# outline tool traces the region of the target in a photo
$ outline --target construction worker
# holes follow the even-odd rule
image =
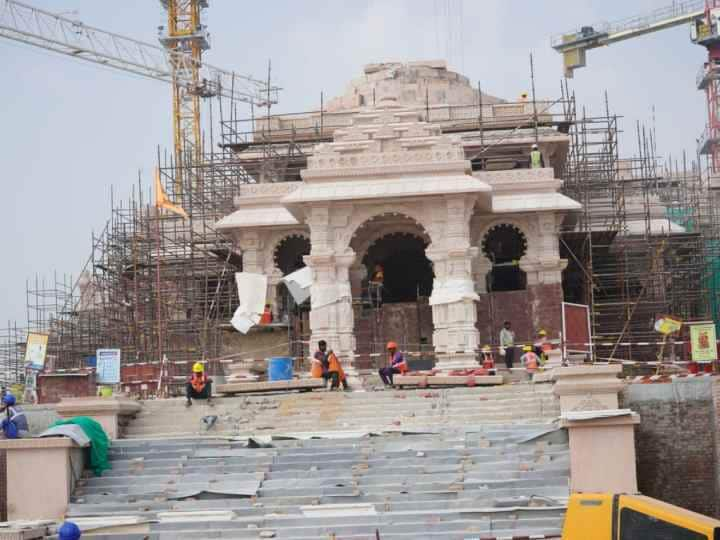
[[[59,540],[79,540],[81,537],[81,531],[79,527],[74,523],[69,521],[65,521],[60,527],[57,532]]]
[[[539,363],[539,359],[533,350],[533,346],[527,345],[523,347],[524,354],[521,357],[520,361],[525,367],[528,372],[533,372],[537,370]]]
[[[544,329],[540,329],[536,334],[536,338],[533,345],[533,350],[538,357],[542,365],[547,360],[545,352],[549,347],[549,343],[547,341],[547,333]]]
[[[327,370],[329,378],[331,381],[331,390],[337,390],[342,383],[343,390],[348,390],[348,383],[340,362],[336,354],[331,350],[327,354],[328,368]]]
[[[208,405],[212,405],[212,380],[205,375],[204,366],[201,362],[196,362],[192,368],[192,375],[186,385],[186,406],[192,406],[192,399],[207,399]]]
[[[14,395],[7,392],[0,402],[0,412],[6,412],[5,417],[0,424],[3,434],[6,439],[24,438],[30,436],[28,422],[25,413],[22,408],[16,405],[16,399]]]
[[[267,325],[272,323],[273,321],[273,315],[270,304],[266,304],[264,308],[263,314],[261,315],[260,324],[263,325]]]
[[[533,144],[531,149],[530,156],[530,166],[532,169],[541,168],[545,166],[543,157],[541,152],[540,152],[537,144]]]
[[[494,362],[494,358],[492,352],[492,348],[488,345],[484,345],[481,350],[482,367],[487,370],[491,370],[495,368]]]
[[[321,339],[318,343],[318,349],[315,353],[312,360],[311,376],[315,378],[324,378],[326,385],[330,376],[328,370],[329,366],[327,348],[327,342]]]
[[[375,264],[374,271],[368,283],[368,291],[371,305],[378,307],[382,304],[382,291],[384,284],[384,267],[380,264]]]
[[[513,366],[515,350],[515,334],[511,327],[510,321],[505,321],[502,329],[501,329],[499,338],[501,349],[501,354],[504,354],[506,367],[509,371]]]
[[[389,365],[379,370],[379,375],[382,381],[385,386],[393,386],[393,376],[396,374],[402,374],[408,371],[408,367],[403,355],[398,351],[398,347],[396,343],[392,341],[387,343],[387,349],[389,356]]]

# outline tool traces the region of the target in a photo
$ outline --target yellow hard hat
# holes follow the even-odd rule
[[[531,346],[527,345],[526,344],[523,348],[523,351],[526,352],[530,352],[534,349]]]
[[[542,336],[546,336],[547,334],[547,333],[544,329],[540,329],[538,332],[538,335]]]
[[[529,92],[526,91],[522,92],[520,97],[523,99],[526,99],[528,97],[528,93]]]
[[[491,352],[491,347],[488,345],[486,345],[482,347],[481,351],[484,352]]]
[[[193,365],[192,370],[195,373],[200,373],[204,372],[204,366],[201,362],[197,362]]]

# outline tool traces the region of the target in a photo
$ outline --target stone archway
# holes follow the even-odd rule
[[[385,271],[386,290],[384,301],[389,303],[402,302],[413,302],[417,299],[419,287],[421,296],[429,296],[432,290],[433,271],[432,264],[425,254],[430,242],[430,237],[421,224],[407,215],[399,213],[383,213],[369,219],[358,227],[352,240],[350,246],[357,255],[353,274],[357,282],[358,278],[363,283],[354,283],[354,289],[358,290],[358,286],[364,288],[376,265],[381,265]]]
[[[502,292],[518,290],[525,290],[527,286],[527,276],[520,266],[521,259],[528,253],[528,242],[524,233],[515,225],[508,223],[499,223],[490,227],[484,235],[481,244],[482,253],[490,262],[492,266],[485,276],[487,292]]]
[[[280,281],[281,277],[305,267],[304,257],[311,252],[311,244],[309,238],[303,233],[292,233],[283,236],[276,242],[272,254],[274,271],[270,285],[274,291],[274,301],[273,310],[276,317],[280,320],[285,320],[289,318],[291,311],[295,309],[296,305],[286,286]]]

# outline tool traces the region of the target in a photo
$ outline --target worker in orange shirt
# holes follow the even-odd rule
[[[337,390],[342,383],[343,390],[347,390],[349,389],[346,376],[343,370],[340,362],[336,354],[331,350],[327,354],[328,366],[327,372],[331,381],[331,390]]]
[[[193,365],[192,374],[186,385],[186,406],[192,406],[192,399],[207,399],[208,405],[212,405],[212,380],[208,378],[204,371],[204,366],[201,362],[197,362]]]
[[[266,304],[264,308],[263,314],[261,315],[260,324],[263,325],[267,325],[272,323],[273,321],[273,315],[272,311],[271,306],[270,304]]]
[[[539,358],[537,354],[533,351],[533,346],[527,345],[523,347],[524,354],[521,357],[520,361],[525,367],[527,371],[532,373],[538,369],[539,363]]]

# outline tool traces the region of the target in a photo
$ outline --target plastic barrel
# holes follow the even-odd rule
[[[293,359],[290,357],[273,357],[269,359],[268,368],[268,381],[274,381],[291,380],[293,376]]]

